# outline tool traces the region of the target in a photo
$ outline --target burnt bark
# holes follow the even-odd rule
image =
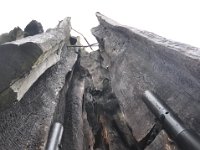
[[[142,139],[146,135],[153,125],[155,123],[153,115],[140,98],[145,90],[149,90],[153,91],[162,98],[183,121],[187,126],[193,129],[199,134],[200,119],[200,93],[198,92],[200,88],[199,75],[200,71],[199,64],[200,60],[199,49],[188,45],[171,41],[147,31],[141,31],[130,27],[124,26],[114,21],[99,13],[97,13],[97,17],[100,23],[100,25],[92,29],[92,32],[100,44],[100,54],[103,58],[102,64],[108,68],[113,91],[115,94],[124,110],[124,113],[131,128],[135,137],[138,141]],[[174,149],[174,144],[169,139],[165,132],[161,132],[159,135],[148,149],[165,149],[169,148]]]

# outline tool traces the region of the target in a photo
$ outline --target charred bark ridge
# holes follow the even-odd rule
[[[108,73],[108,69],[102,66],[102,58],[100,55],[100,51],[96,51],[89,54],[83,52],[81,55],[81,64],[89,71],[90,75],[86,79],[86,83],[83,102],[83,108],[84,114],[86,113],[87,117],[85,117],[86,121],[89,125],[88,129],[83,131],[90,131],[84,134],[90,135],[85,144],[85,149],[100,149],[104,150],[127,149],[127,150],[131,149],[140,150],[141,148],[140,143],[136,140],[134,136],[131,128],[126,120],[126,118],[121,108],[120,103],[116,96],[113,92],[112,87],[110,82],[110,78]],[[141,145],[146,148],[146,145]]]
[[[100,54],[103,59],[102,64],[108,67],[112,89],[119,101],[123,109],[128,122],[132,129],[135,137],[137,140],[141,140],[150,130],[154,123],[154,117],[145,105],[141,99],[141,96],[145,90],[151,90],[158,94],[175,112],[183,121],[186,125],[200,133],[199,127],[200,105],[199,106],[200,95],[199,91],[200,85],[199,74],[200,70],[199,65],[200,60],[199,49],[188,45],[171,41],[146,31],[141,31],[130,27],[124,26],[114,21],[99,13],[97,15],[100,25],[92,29],[92,33],[97,39],[100,44]],[[156,150],[163,149],[178,149],[164,132],[160,132],[153,142],[145,149],[152,149]]]
[[[131,127],[127,121],[125,114],[124,114],[122,106],[120,102],[113,91],[112,86],[110,80],[109,71],[106,66],[105,69],[102,62],[102,57],[100,51],[96,51],[89,54],[82,53],[81,58],[81,64],[89,71],[90,75],[87,77],[84,95],[83,104],[83,109],[84,113],[88,116],[84,118],[88,120],[85,121],[89,123],[89,129],[84,131],[89,131],[86,135],[90,135],[85,144],[86,145],[85,149],[91,149],[114,150],[122,150],[120,149],[129,150],[141,150],[146,148],[150,144],[151,144],[156,137],[159,133],[163,127],[159,123],[155,124],[152,128],[142,140],[139,140],[134,137],[134,132]],[[96,73],[98,71],[98,76]],[[94,75],[97,75],[95,78]]]

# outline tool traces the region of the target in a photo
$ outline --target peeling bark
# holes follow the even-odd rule
[[[5,150],[26,150],[24,149],[33,150],[37,150],[44,149],[47,141],[48,134],[51,124],[55,120],[61,120],[59,116],[55,117],[56,107],[59,102],[63,100],[60,95],[60,91],[65,83],[65,77],[67,73],[71,71],[77,59],[77,55],[73,49],[68,49],[64,46],[62,50],[61,60],[55,65],[47,70],[36,82],[28,91],[25,95],[22,100],[9,108],[0,113],[0,149]]]
[[[4,70],[0,72],[0,111],[9,107],[15,102],[21,100],[24,95],[33,84],[47,69],[56,64],[60,60],[61,56],[61,51],[66,41],[69,41],[70,29],[70,20],[71,19],[67,18],[62,21],[62,25],[61,25],[54,29],[52,29],[45,33],[25,38],[15,41],[1,45],[0,46],[0,70]]]

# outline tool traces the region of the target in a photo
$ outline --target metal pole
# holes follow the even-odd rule
[[[63,132],[63,125],[61,123],[57,122],[55,123],[54,123],[50,132],[50,136],[48,140],[46,150],[59,150],[59,147],[60,145]]]
[[[149,91],[145,91],[143,98],[143,100],[144,102],[154,115],[159,119],[162,124],[164,129],[169,136],[170,137],[174,140],[177,145],[182,149],[180,150],[200,150],[200,137],[197,133],[190,129],[185,128],[185,126],[183,122],[181,120],[164,102],[157,98],[154,94]]]

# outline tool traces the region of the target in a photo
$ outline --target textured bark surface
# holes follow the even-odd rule
[[[49,30],[48,32],[30,37],[24,38],[20,40],[0,45],[0,70],[4,70],[0,72],[0,110],[2,110],[9,106],[17,100],[19,101],[35,81],[50,67],[59,61],[60,59],[61,50],[66,41],[69,40],[70,32],[70,25],[69,18],[67,18],[61,22],[57,28]]]
[[[22,100],[11,107],[0,113],[0,150],[24,150],[26,149],[31,150],[44,149],[47,139],[50,126],[53,121],[60,121],[62,117],[53,118],[54,114],[58,112],[56,108],[57,104],[63,101],[62,93],[62,89],[65,83],[65,77],[67,73],[71,71],[77,59],[77,55],[73,49],[68,49],[65,45],[62,49],[61,59],[58,63],[47,70],[30,89],[25,95]],[[64,114],[64,112],[60,112],[60,114]]]
[[[108,66],[111,80],[112,89],[121,103],[131,127],[132,127],[134,136],[139,140],[146,135],[148,131],[153,125],[154,121],[154,117],[150,112],[141,99],[141,96],[145,90],[151,90],[158,94],[179,116],[185,124],[200,134],[200,93],[198,92],[200,88],[200,69],[199,65],[200,61],[200,50],[191,46],[179,43],[173,42],[149,32],[144,31],[140,31],[136,29],[121,25],[97,12],[97,17],[100,23],[99,27],[93,28],[92,32],[100,44],[100,49],[104,62],[103,61],[104,66]],[[166,135],[162,132],[153,144],[155,145],[148,149],[168,149],[169,148],[173,149],[174,145],[169,145],[170,141],[165,137]],[[162,148],[161,145],[165,145]]]
[[[124,149],[140,150],[140,146],[133,135],[132,130],[129,125],[120,106],[120,102],[113,91],[110,83],[110,79],[108,69],[103,67],[102,62],[102,58],[99,51],[93,52],[88,54],[83,51],[81,55],[81,65],[89,71],[89,75],[86,79],[86,84],[85,88],[83,108],[87,115],[87,118],[91,131],[86,132],[89,137],[86,141],[85,145],[89,145],[84,149],[94,150],[92,149],[99,150],[99,149],[106,150],[117,150]]]
[[[67,91],[66,98],[65,116],[64,125],[64,131],[62,143],[63,147],[63,149],[70,150],[79,150],[83,149],[83,137],[84,139],[83,132],[83,120],[82,115],[83,109],[82,111],[83,97],[85,85],[85,82],[84,77],[85,71],[80,65],[80,60],[78,60],[75,65],[72,74],[71,82],[69,85],[69,90]]]

